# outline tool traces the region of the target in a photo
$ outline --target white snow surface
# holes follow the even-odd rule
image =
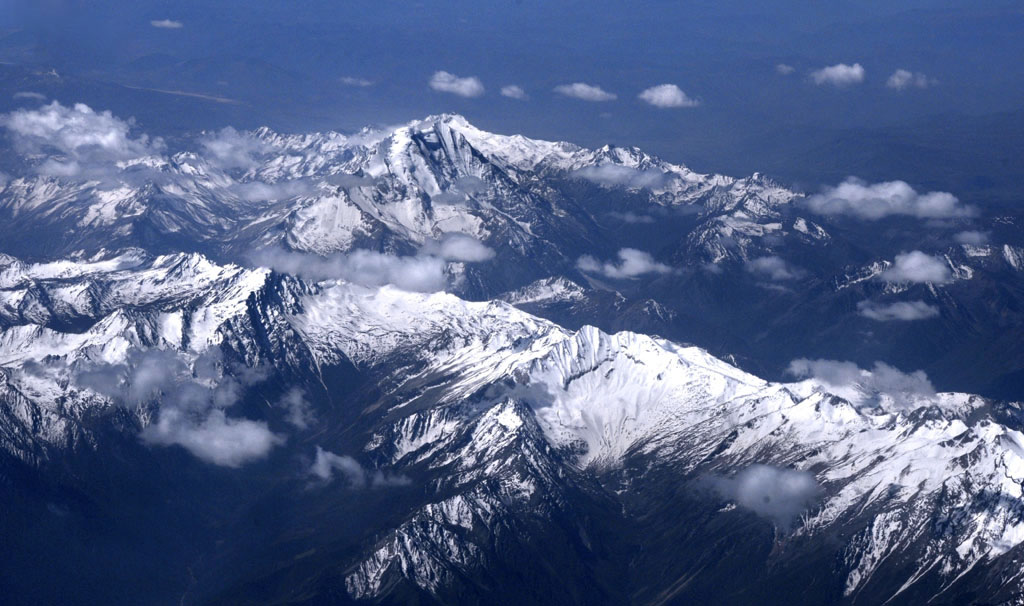
[[[974,395],[951,393],[919,398],[912,407],[890,405],[884,396],[871,407],[858,407],[811,380],[787,384],[771,383],[739,370],[698,348],[628,332],[611,335],[589,326],[573,333],[501,302],[468,302],[446,293],[424,294],[330,281],[306,285],[295,306],[280,318],[306,344],[320,367],[347,359],[365,370],[390,373],[392,386],[443,376],[443,390],[427,410],[399,401],[388,414],[399,420],[366,447],[386,455],[395,466],[423,460],[437,466],[459,465],[465,479],[494,473],[516,443],[529,447],[530,474],[513,473],[504,486],[510,499],[527,499],[550,474],[543,444],[568,455],[581,470],[618,470],[627,457],[639,455],[684,474],[701,469],[735,470],[758,462],[810,471],[825,489],[825,500],[805,519],[797,532],[814,533],[873,508],[882,513],[850,556],[855,562],[846,587],[849,594],[860,588],[892,548],[924,539],[942,561],[922,562],[922,566],[943,566],[953,575],[1024,542],[1024,435],[993,420],[985,411],[989,403]],[[0,329],[0,375],[27,403],[10,412],[39,429],[38,439],[61,443],[67,411],[55,401],[70,391],[61,378],[22,371],[28,362],[87,359],[120,362],[131,347],[158,347],[196,352],[218,345],[228,322],[246,316],[246,302],[262,291],[270,272],[213,263],[198,255],[174,255],[145,259],[135,253],[106,259],[30,265],[5,257],[0,264],[0,310],[22,323]],[[82,333],[45,327],[46,308],[37,322],[24,319],[25,301],[40,287],[63,306],[102,316]],[[946,537],[932,537],[928,521],[936,508],[957,514],[957,545],[941,549]],[[491,403],[483,417],[460,412],[465,401],[482,395]],[[374,569],[368,569],[349,590],[356,594],[373,594]],[[439,504],[454,524],[465,523],[458,502]],[[402,554],[401,533],[391,538],[390,554]],[[77,399],[78,406],[106,405],[96,396]],[[440,582],[423,562],[424,583]],[[989,497],[982,503],[973,498],[982,487]],[[454,443],[464,444],[457,453],[445,449]]]

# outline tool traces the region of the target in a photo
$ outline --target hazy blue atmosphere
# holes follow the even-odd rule
[[[345,2],[81,2],[8,0],[0,16],[0,56],[5,94],[0,109],[37,102],[14,92],[38,92],[66,103],[78,101],[136,118],[145,131],[164,134],[232,124],[239,127],[269,126],[286,131],[350,130],[443,112],[460,112],[483,129],[586,144],[635,145],[702,171],[744,174],[759,170],[808,189],[853,174],[871,180],[895,178],[1009,202],[1008,184],[1022,175],[1013,144],[1023,130],[1024,74],[1020,68],[1024,11],[1017,2],[920,1],[807,3],[803,2],[474,2],[388,3]],[[640,91],[665,83],[677,85],[694,106],[660,108],[638,99]],[[476,78],[483,89],[468,96],[431,89],[429,79],[441,69],[459,78]],[[617,98],[592,102],[559,94],[555,87],[579,82],[597,87]],[[837,64],[861,67],[860,79],[851,82],[815,81],[813,72]],[[221,102],[137,89],[156,89],[221,98]],[[910,72],[901,87],[889,82],[898,69]],[[524,99],[501,95],[505,86],[518,86]],[[60,78],[39,75],[54,69]]]

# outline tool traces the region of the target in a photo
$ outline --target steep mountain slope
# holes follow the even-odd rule
[[[439,242],[458,234],[481,241],[493,255],[472,264],[449,258],[450,289],[468,299],[486,299],[564,279],[585,288],[585,298],[572,304],[534,300],[523,308],[574,328],[593,323],[608,331],[652,332],[680,341],[697,343],[760,374],[779,380],[790,359],[807,355],[851,359],[868,366],[876,360],[927,370],[943,389],[962,389],[1013,399],[1024,384],[1021,351],[1011,329],[1024,319],[1024,248],[1019,217],[965,211],[949,219],[929,220],[896,216],[875,221],[814,212],[807,199],[759,174],[740,179],[699,173],[632,148],[606,146],[598,149],[484,132],[457,115],[439,115],[397,126],[345,135],[331,132],[288,135],[267,130],[205,133],[177,142],[173,151],[144,137],[130,140],[132,153],[115,161],[88,163],[85,152],[42,149],[18,155],[0,183],[0,252],[43,262],[55,255],[86,259],[104,251],[138,247],[156,254],[197,251],[221,262],[248,263],[254,250],[289,251],[331,256],[365,249],[406,256],[433,254]],[[951,282],[890,283],[880,276],[897,255],[914,250],[945,260],[954,278]],[[929,312],[913,321],[866,315],[862,306],[883,306],[912,304]],[[623,248],[651,254],[649,265],[624,270],[615,262]],[[957,242],[960,233],[974,234],[971,243]],[[580,259],[593,257],[597,264],[581,265]],[[961,352],[977,363],[963,364]]]
[[[253,484],[210,505],[184,497],[224,538],[172,563],[190,567],[194,578],[153,601],[281,603],[360,599],[386,603],[517,603],[547,600],[562,603],[792,603],[793,599],[818,603],[1013,603],[1021,594],[1020,560],[1024,533],[1024,419],[1019,407],[964,394],[879,392],[870,372],[842,386],[812,380],[786,384],[762,381],[696,348],[629,332],[610,335],[590,326],[571,332],[500,302],[468,302],[449,294],[420,294],[333,281],[310,283],[269,271],[219,265],[193,254],[156,257],[134,252],[87,262],[28,264],[7,257],[1,276],[5,326],[0,333],[4,452],[22,462],[21,472],[60,479],[59,468],[104,452],[116,435],[142,438],[108,466],[127,470],[131,460],[186,452]],[[147,383],[147,352],[157,360],[177,380]],[[252,524],[282,506],[291,516],[254,531]],[[282,394],[296,384],[306,390],[304,409]],[[189,471],[191,482],[213,482],[209,471]],[[211,450],[203,439],[225,438],[224,448]]]

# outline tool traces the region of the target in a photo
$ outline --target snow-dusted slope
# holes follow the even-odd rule
[[[42,254],[38,241],[24,237],[26,228],[66,235],[60,239],[60,253],[95,252],[101,248],[140,246],[234,252],[272,244],[323,254],[367,246],[406,252],[447,233],[464,233],[538,264],[558,259],[571,264],[579,254],[589,252],[598,233],[588,201],[565,193],[559,183],[580,179],[634,195],[645,202],[637,209],[689,207],[706,219],[692,243],[710,259],[719,258],[731,243],[776,233],[779,213],[796,195],[757,175],[744,179],[700,174],[632,148],[603,147],[594,151],[568,144],[486,133],[459,116],[446,113],[392,128],[345,135],[334,132],[284,135],[263,128],[251,133],[207,134],[193,143],[197,149],[166,157],[149,156],[120,164],[95,176],[61,177],[35,175],[31,170],[0,183],[0,209],[7,217],[7,252]]]
[[[832,394],[820,383],[772,384],[745,373],[695,348],[630,333],[608,335],[589,327],[570,334],[497,304],[467,304],[447,296],[415,297],[385,290],[354,301],[347,292],[340,301],[334,287],[305,298],[305,335],[321,353],[326,342],[342,344],[358,363],[372,366],[394,355],[422,355],[411,374],[404,373],[392,393],[412,395],[391,399],[389,414],[402,418],[380,430],[367,447],[393,465],[424,465],[439,469],[452,460],[481,462],[479,456],[460,453],[466,428],[493,414],[504,429],[487,434],[499,444],[527,424],[519,417],[528,409],[549,444],[575,465],[592,470],[618,470],[627,459],[639,457],[682,477],[710,473],[726,474],[758,463],[811,471],[826,495],[795,533],[802,539],[828,535],[835,527],[852,525],[859,529],[847,552],[846,596],[854,596],[867,586],[885,554],[901,559],[923,558],[904,581],[909,587],[932,570],[946,587],[974,566],[989,564],[1024,541],[1024,439],[1019,426],[1005,426],[992,416],[991,403],[974,396],[950,393],[921,398],[911,407],[878,393],[875,405],[859,407]],[[350,579],[361,595],[372,594],[373,578],[405,552],[384,547]],[[533,490],[544,490],[547,474],[517,474],[499,485],[528,500]],[[374,335],[382,317],[393,318],[402,337],[373,338],[373,347],[365,345],[365,335]],[[936,533],[930,524],[936,515],[948,519],[946,532]],[[349,326],[340,332],[314,333],[313,326]],[[410,309],[420,309],[427,321],[409,324]],[[436,392],[426,395],[415,385],[438,385]],[[973,496],[982,485],[989,496],[979,503]],[[1021,579],[1006,579],[1007,586],[1019,586]],[[451,477],[469,477],[464,469]],[[527,408],[508,408],[511,401]]]

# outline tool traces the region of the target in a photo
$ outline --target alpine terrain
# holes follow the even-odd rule
[[[7,149],[0,159],[0,585],[6,604],[806,604],[1024,604],[1024,411],[1018,399],[1024,384],[1024,216],[898,182],[873,184],[851,179],[821,192],[799,192],[760,174],[739,178],[699,173],[631,147],[586,147],[485,132],[454,113],[349,134],[219,130],[160,140],[109,112],[54,102],[3,115]]]

